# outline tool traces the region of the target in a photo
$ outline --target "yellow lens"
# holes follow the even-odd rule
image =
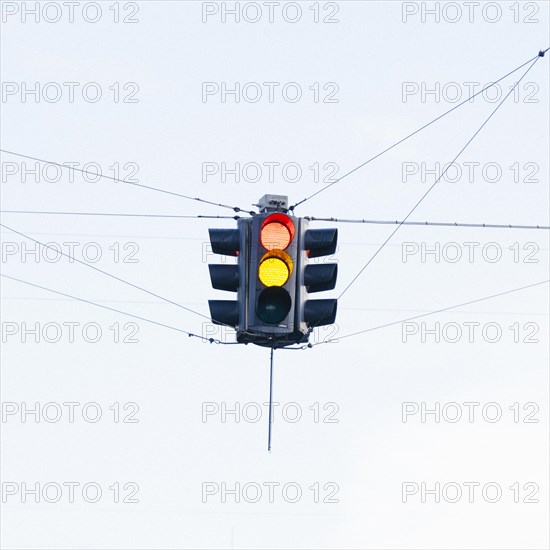
[[[262,283],[266,286],[283,286],[288,279],[289,275],[288,268],[284,261],[278,258],[269,258],[261,263],[259,270],[259,277]]]
[[[282,286],[287,282],[292,272],[293,266],[292,260],[288,254],[280,250],[273,250],[264,255],[260,263],[258,275],[260,280],[264,285],[269,287],[274,286]]]

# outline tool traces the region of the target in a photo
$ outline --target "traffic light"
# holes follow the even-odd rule
[[[306,297],[310,294],[335,289],[338,269],[337,263],[308,263],[308,260],[330,255],[335,253],[337,246],[338,230],[334,228],[328,229],[309,229],[303,224],[304,235],[302,243],[306,259],[303,265],[302,287],[301,291],[303,306],[302,319],[310,331],[316,327],[334,323],[337,310],[337,299],[323,299],[311,300]]]
[[[244,329],[255,336],[249,336],[251,341],[260,345],[277,346],[289,345],[303,339],[304,333],[299,330],[296,313],[296,289],[300,268],[298,240],[300,232],[299,219],[282,212],[266,208],[251,220],[248,263],[249,269],[245,324]]]
[[[241,231],[238,229],[209,229],[212,252],[223,255],[232,256],[238,256],[241,248]],[[237,292],[241,284],[239,272],[239,264],[210,264],[209,268],[213,289]],[[239,323],[239,305],[238,300],[209,300],[209,305],[212,321],[216,324],[226,325],[237,328]]]
[[[209,265],[212,284],[215,289],[237,292],[237,300],[209,300],[209,306],[213,323],[228,325],[237,329],[237,341],[271,347],[281,347],[307,342],[309,334],[315,327],[333,323],[336,315],[337,299],[310,300],[309,294],[333,289],[336,283],[337,263],[310,263],[309,260],[335,253],[337,243],[337,229],[308,229],[309,220],[289,215],[287,209],[287,197],[276,195],[266,195],[259,201],[260,213],[250,218],[239,218],[238,229],[209,229],[213,253],[239,257],[237,264]]]

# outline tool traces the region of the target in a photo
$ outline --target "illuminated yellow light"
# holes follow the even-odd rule
[[[259,270],[259,277],[262,283],[266,286],[281,286],[285,284],[289,277],[289,271],[286,263],[278,258],[270,258],[261,263]]]
[[[292,272],[293,266],[292,260],[288,254],[280,250],[273,250],[264,255],[260,263],[258,274],[260,280],[264,285],[269,287],[274,286],[282,286],[287,282]]]

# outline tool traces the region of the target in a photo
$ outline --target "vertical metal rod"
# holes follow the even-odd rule
[[[272,423],[272,412],[273,378],[273,367],[274,349],[272,346],[270,356],[270,372],[269,395],[269,414],[268,437],[268,452],[272,451],[271,450],[271,445]]]

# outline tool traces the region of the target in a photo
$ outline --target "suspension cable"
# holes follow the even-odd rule
[[[230,345],[241,344],[238,342],[224,342],[220,340],[212,338],[208,338],[186,331],[182,329],[140,316],[101,304],[82,298],[65,293],[49,288],[27,281],[1,273],[0,276],[37,288],[75,300],[99,307],[104,309],[150,323],[179,332],[198,339],[212,343],[224,345]]]
[[[509,294],[549,283],[550,279],[544,281],[505,291],[499,293],[469,301],[417,315],[396,321],[391,322],[351,333],[346,335],[309,345],[305,347],[315,347],[321,344],[333,343],[343,339],[388,327],[425,317],[459,308]]]
[[[35,211],[13,210],[0,210],[0,213],[17,214],[57,215],[84,216],[98,216],[121,217],[166,218],[193,219],[232,219],[237,220],[241,217],[237,215],[233,216],[205,215],[181,215],[159,214],[147,214],[125,213],[108,213],[86,212],[45,211]]]
[[[3,149],[0,149],[0,152],[40,162],[57,166],[63,169],[71,169],[85,174],[89,174],[96,177],[112,180],[118,183],[123,183],[150,190],[186,199],[220,207],[232,210],[236,212],[246,212],[251,215],[255,215],[255,212],[238,207],[212,201],[179,193],[156,187],[154,187],[127,180],[120,179],[115,177],[97,173],[82,169],[67,166],[56,162],[35,157],[16,152]]]
[[[540,52],[537,55],[523,63],[497,80],[489,84],[463,101],[416,130],[406,136],[395,143],[354,168],[339,178],[336,179],[312,194],[299,201],[289,208],[291,212],[298,206],[311,199],[355,172],[392,149],[396,147],[432,124],[436,122],[482,93],[489,88],[497,84],[529,63],[543,56],[550,48]]]
[[[144,288],[129,281],[105,271],[93,265],[87,263],[45,243],[43,243],[19,231],[4,224],[0,224],[0,227],[2,227],[36,243],[41,246],[54,251],[78,263],[105,275],[122,283],[142,291],[161,300],[176,306],[204,318],[210,320],[210,317],[191,309],[176,302]]]
[[[510,90],[498,104],[488,117],[487,117],[454,158],[440,174],[436,180],[428,189],[416,203],[408,213],[366,263],[339,295],[338,300],[344,295],[381,251],[410,216],[413,213],[440,181],[447,171],[456,161],[477,136],[489,121],[495,114],[513,92],[523,79],[535,65],[540,58],[538,55],[528,68]]]
[[[358,219],[326,218],[320,218],[306,215],[305,219],[312,221],[316,221],[338,223],[374,224],[387,225],[401,225],[424,226],[460,227],[479,228],[495,228],[518,229],[535,229],[550,230],[550,226],[532,225],[499,224],[483,223],[467,223],[453,222],[403,221]]]

